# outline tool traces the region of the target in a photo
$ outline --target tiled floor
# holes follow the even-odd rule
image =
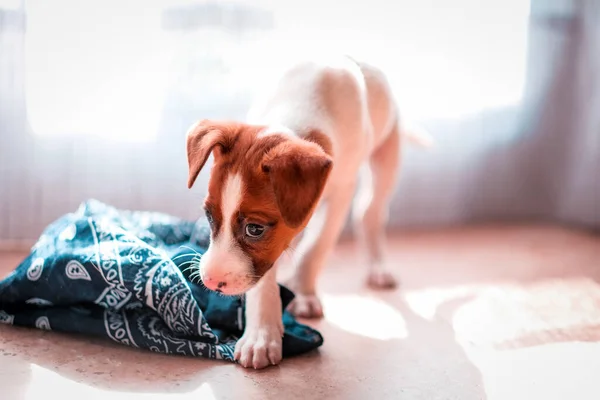
[[[390,242],[391,263],[404,284],[399,290],[381,293],[366,290],[362,285],[363,272],[359,255],[351,243],[341,244],[322,280],[327,318],[314,324],[324,334],[325,344],[318,352],[284,361],[280,366],[261,371],[245,370],[233,364],[159,355],[131,349],[103,341],[48,332],[0,326],[0,400],[45,399],[60,396],[82,399],[402,399],[528,399],[600,400],[600,238],[552,227],[489,227],[395,235]],[[6,275],[23,255],[0,253],[0,276]]]

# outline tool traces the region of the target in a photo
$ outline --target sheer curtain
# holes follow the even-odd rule
[[[83,199],[95,198],[119,207],[162,211],[188,218],[198,217],[207,175],[205,170],[193,191],[186,190],[185,129],[198,118],[243,118],[252,97],[265,79],[292,56],[331,51],[350,53],[384,67],[406,115],[428,127],[439,145],[429,152],[408,148],[390,217],[392,227],[459,224],[483,219],[540,218],[592,227],[600,226],[600,138],[598,81],[600,26],[598,4],[594,0],[578,1],[511,0],[407,1],[370,0],[346,3],[342,8],[331,0],[286,1],[116,0],[0,0],[0,242],[30,242],[55,218],[74,209]]]

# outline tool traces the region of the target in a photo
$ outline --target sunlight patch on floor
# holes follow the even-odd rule
[[[93,400],[103,400],[107,399],[116,400],[128,400],[132,398],[132,393],[128,392],[120,392],[101,389],[73,381],[47,369],[31,363],[31,377],[25,394],[23,400],[35,400],[49,397],[48,396],[49,387],[55,393],[67,393],[70,398]],[[195,390],[184,393],[135,393],[134,398],[142,400],[174,399],[181,400],[195,400],[199,399],[208,400],[217,400],[210,384],[204,382]]]
[[[439,308],[442,304],[456,300],[463,299],[473,298],[479,293],[489,288],[489,285],[478,284],[476,285],[464,285],[448,287],[434,287],[421,290],[411,291],[406,292],[404,296],[407,303],[414,312],[421,317],[427,320],[433,320]]]
[[[400,312],[385,302],[376,298],[356,295],[324,295],[322,299],[326,311],[326,320],[332,324],[345,331],[358,335],[379,340],[402,339],[408,336],[405,320]]]
[[[498,352],[494,351],[473,352],[470,357],[479,368],[482,374],[488,400],[529,400],[533,399],[556,400],[572,399],[583,400],[595,400],[600,398],[600,380],[598,380],[598,371],[600,371],[600,343],[589,343],[572,342],[549,344],[532,348]]]
[[[550,279],[531,284],[497,285],[481,292],[474,300],[460,309],[452,320],[458,338],[462,341],[477,345],[488,346],[503,349],[535,346],[550,342],[593,341],[600,339],[600,285],[589,278],[573,278],[569,279]]]

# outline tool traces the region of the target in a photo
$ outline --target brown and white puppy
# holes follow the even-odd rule
[[[294,275],[286,284],[297,293],[290,310],[299,317],[321,317],[322,308],[316,293],[317,277],[342,229],[357,190],[358,194],[354,200],[353,221],[368,254],[368,282],[374,287],[393,287],[396,281],[383,264],[384,225],[387,219],[388,203],[395,187],[403,135],[425,146],[428,139],[401,127],[398,110],[385,76],[376,68],[344,56],[327,61],[299,63],[282,75],[272,88],[266,89],[250,110],[246,123],[204,120],[191,127],[187,137],[189,172],[188,187],[192,186],[210,154],[215,155],[204,207],[212,229],[210,246],[200,261],[200,275],[205,286],[227,295],[246,294],[246,329],[236,347],[235,358],[245,367],[261,368],[281,361],[282,313],[276,277],[276,263],[299,233],[304,232],[295,250]]]

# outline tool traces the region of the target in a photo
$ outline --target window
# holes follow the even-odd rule
[[[168,36],[161,28],[161,8],[157,2],[149,1],[145,7],[139,1],[105,0],[101,1],[39,0],[28,0],[26,8],[27,17],[26,50],[26,93],[28,113],[34,132],[43,135],[95,135],[132,140],[146,140],[155,136],[164,99],[165,88],[168,83],[168,71],[174,48],[170,45]]]
[[[170,0],[52,0],[28,0],[26,4],[27,22],[26,45],[26,95],[29,120],[37,135],[98,135],[119,140],[154,140],[165,111],[171,103],[179,112],[197,115],[241,117],[261,79],[272,74],[277,62],[292,54],[336,50],[371,60],[385,69],[405,110],[417,118],[454,117],[490,108],[518,104],[523,88],[529,2],[522,0],[458,0],[451,2],[443,0],[368,0],[340,3],[336,0],[277,1],[273,0],[219,1]]]

